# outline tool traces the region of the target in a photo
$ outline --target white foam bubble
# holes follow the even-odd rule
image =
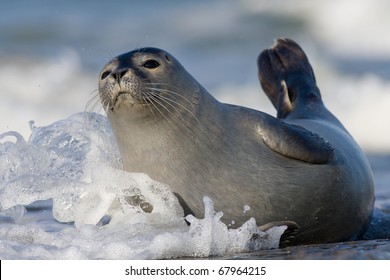
[[[243,213],[247,213],[250,209],[250,206],[248,205],[244,205],[243,209]]]

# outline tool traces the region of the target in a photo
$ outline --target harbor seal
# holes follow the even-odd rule
[[[259,76],[262,87],[277,110],[277,117],[251,109],[219,102],[187,72],[181,64],[168,52],[155,48],[142,48],[118,56],[105,65],[99,77],[99,94],[117,141],[125,170],[146,173],[156,180],[169,184],[178,198],[186,214],[192,214],[200,218],[203,212],[202,197],[207,196],[214,200],[215,209],[223,212],[223,221],[236,228],[253,216],[259,225],[279,221],[293,221],[299,225],[299,230],[290,241],[289,245],[331,242],[355,239],[367,228],[374,202],[373,180],[370,167],[361,149],[336,117],[324,106],[312,69],[304,52],[296,43],[288,39],[278,39],[273,47],[262,52],[258,58]]]

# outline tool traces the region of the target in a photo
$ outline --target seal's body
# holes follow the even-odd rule
[[[186,213],[201,217],[204,209],[202,198],[207,195],[214,200],[215,209],[224,213],[223,220],[228,224],[239,226],[253,216],[259,224],[291,220],[301,227],[291,244],[301,244],[339,241],[351,239],[362,233],[368,224],[374,201],[373,181],[370,168],[362,151],[342,125],[324,106],[309,63],[303,51],[291,40],[279,39],[274,47],[263,52],[258,59],[260,81],[264,90],[278,111],[278,118],[252,109],[221,103],[211,96],[170,54],[155,48],[140,49],[119,56],[107,64],[101,73],[99,88],[102,103],[106,111],[117,140],[125,170],[146,173],[156,180],[169,184],[179,199]]]

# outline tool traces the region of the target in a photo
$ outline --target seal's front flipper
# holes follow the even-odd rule
[[[259,124],[259,132],[265,144],[273,151],[287,157],[310,163],[321,164],[327,163],[332,158],[334,150],[330,144],[320,136],[302,127],[284,122],[284,121],[267,115],[266,119]]]
[[[300,227],[295,222],[291,221],[276,221],[278,222],[273,222],[257,227],[262,231],[266,231],[271,228],[277,226],[287,226],[287,228],[282,235],[280,239],[280,244],[278,245],[282,248],[289,246],[294,239],[299,230]]]
[[[309,102],[318,101],[322,102],[320,92],[317,86],[313,70],[303,50],[293,41],[289,39],[279,38],[272,48],[263,51],[259,56],[257,61],[259,73],[259,79],[263,89],[277,110],[279,118],[285,118],[294,108],[299,103],[304,105]]]

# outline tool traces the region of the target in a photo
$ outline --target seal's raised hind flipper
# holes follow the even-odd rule
[[[292,40],[283,38],[277,40],[273,47],[262,52],[258,58],[259,78],[263,89],[277,110],[277,118],[284,118],[290,116],[296,119],[320,117],[326,109],[322,105],[322,101],[320,92],[317,86],[313,70],[303,50]],[[332,156],[333,152],[333,147],[320,136],[302,127],[290,124],[278,119],[268,119],[260,125],[260,133],[265,144],[271,149],[279,154],[299,160],[312,163],[327,163]],[[327,111],[328,118],[332,115]]]
[[[317,86],[313,70],[303,50],[293,40],[282,38],[277,40],[273,47],[262,52],[259,56],[257,61],[259,73],[259,79],[263,89],[277,110],[277,114],[278,118],[284,118],[298,105],[306,105],[311,102],[316,101],[322,102],[320,92]]]

